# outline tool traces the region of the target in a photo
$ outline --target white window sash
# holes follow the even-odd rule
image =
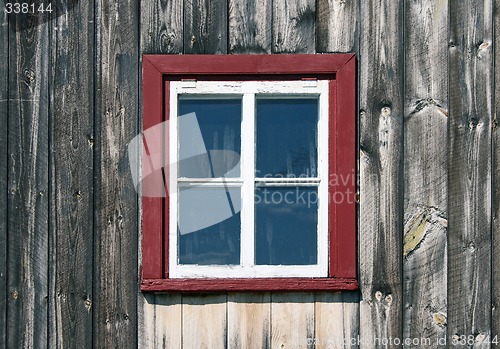
[[[170,81],[170,97],[169,158],[171,164],[177,164],[178,156],[178,140],[177,121],[179,97],[186,98],[226,98],[242,97],[241,152],[241,178],[177,178],[178,166],[171,166],[169,173],[170,202],[169,225],[169,278],[241,278],[318,277],[328,277],[328,206],[329,202],[328,189],[328,80],[319,80],[315,86],[309,86],[301,81],[198,81],[187,84],[181,81]],[[318,176],[314,178],[255,178],[255,98],[267,98],[277,98],[319,96],[318,143]],[[178,233],[177,228],[178,206],[178,187],[187,187],[191,185],[219,187],[227,186],[241,188],[242,201],[241,212],[241,232],[240,265],[178,265]],[[295,187],[318,187],[317,265],[254,265],[255,255],[255,230],[254,191],[256,186],[282,186],[285,185]]]

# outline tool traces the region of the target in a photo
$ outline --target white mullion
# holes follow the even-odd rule
[[[179,188],[177,184],[178,144],[178,132],[177,128],[178,124],[178,89],[176,84],[171,84],[170,93],[170,117],[168,121],[169,125],[168,130],[169,135],[168,139],[169,159],[169,201],[170,199],[169,208],[170,209],[169,216],[169,273],[176,276],[178,264],[178,231],[177,227],[178,223],[178,194]]]
[[[328,276],[329,245],[328,242],[329,196],[328,190],[329,172],[328,166],[329,152],[329,143],[328,139],[329,133],[329,119],[328,82],[322,80],[319,84],[319,88],[321,88],[322,92],[319,98],[318,142],[318,176],[320,180],[318,188],[318,263],[321,268],[323,276]]]
[[[255,93],[244,93],[242,103],[242,117],[241,142],[242,140],[241,153],[242,158],[241,165],[241,171],[243,179],[243,184],[241,190],[242,203],[241,220],[241,264],[245,269],[254,265],[254,204],[253,200],[254,196],[255,158],[255,145],[254,140],[255,118]]]

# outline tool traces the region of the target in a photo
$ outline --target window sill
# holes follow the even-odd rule
[[[275,292],[294,291],[333,291],[358,290],[358,284],[356,278],[254,278],[244,279],[228,278],[224,279],[218,278],[212,278],[210,279],[143,279],[141,285],[141,291],[150,292],[214,292],[218,291],[222,292],[233,291],[271,291]]]

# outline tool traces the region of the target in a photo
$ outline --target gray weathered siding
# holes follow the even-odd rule
[[[471,336],[472,343],[458,347],[490,348],[484,341],[500,333],[500,174],[499,135],[496,113],[500,104],[500,72],[500,52],[495,32],[500,30],[500,0],[463,1],[441,0],[368,1],[354,0],[171,0],[81,1],[58,1],[52,16],[22,17],[0,13],[0,277],[0,348],[347,348],[402,347],[382,343],[385,338],[430,338],[431,345],[408,345],[404,347],[446,348],[459,336]],[[358,230],[360,292],[283,293],[141,294],[139,286],[141,206],[130,179],[126,145],[141,130],[141,53],[190,54],[228,54],[330,53],[355,52],[358,59],[358,123],[360,196]],[[357,336],[369,342],[356,345]]]

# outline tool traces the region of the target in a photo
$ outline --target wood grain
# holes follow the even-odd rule
[[[271,348],[314,348],[315,326],[315,316],[314,293],[277,293],[271,295],[271,320]]]
[[[316,10],[315,0],[282,0],[280,1],[273,1],[273,20],[272,24],[273,40],[272,53],[315,53]]]
[[[360,287],[362,295],[360,309],[360,335],[365,344],[362,348],[377,348],[383,345],[379,343],[373,343],[373,338],[378,338],[382,341],[402,337],[402,255],[403,171],[403,62],[401,58],[403,54],[402,27],[402,3],[384,0],[366,3],[361,7],[360,56],[359,64],[360,76],[359,92],[360,98],[360,166],[359,247]]]
[[[50,216],[50,269],[49,326],[51,348],[92,347],[92,268],[89,264],[93,256],[93,176],[94,65],[82,62],[94,62],[94,32],[92,22],[94,14],[93,3],[81,2],[71,9],[64,9],[67,13],[54,19],[51,35],[51,66],[65,69],[51,69],[50,80],[51,147],[50,160],[51,171]]]
[[[271,53],[272,39],[272,0],[252,0],[248,1],[236,0],[229,0],[229,34],[229,53],[241,54],[264,53]]]
[[[500,339],[500,133],[498,125],[498,115],[500,115],[500,41],[499,35],[500,31],[500,0],[494,0],[494,34],[494,65],[495,69],[494,94],[494,102],[495,100],[492,128],[493,169],[492,208],[492,233],[493,261],[492,265],[493,269],[492,298],[492,339],[496,336]]]
[[[357,293],[340,292],[330,293],[319,293],[315,295],[315,342],[316,348],[357,348],[357,337],[359,333],[359,298]]]
[[[6,165],[8,160],[8,150],[7,146],[8,142],[8,83],[2,83],[0,86],[0,142],[1,146],[0,157],[0,192],[0,294],[5,296],[0,297],[0,347],[6,347],[6,325],[7,303],[6,294],[7,296],[7,223],[8,201],[7,197],[8,183],[8,170]],[[8,57],[9,53],[8,46],[9,24],[6,12],[2,11],[0,15],[0,46],[5,47],[0,52],[0,76],[5,77],[8,81],[9,67],[9,61]]]
[[[427,338],[434,344],[433,348],[446,348],[447,278],[447,130],[448,123],[447,90],[447,71],[448,0],[440,1],[407,1],[405,7],[405,111],[404,134],[404,209],[403,272],[404,276],[403,293],[404,314],[403,333],[404,338]],[[420,348],[420,345],[408,344],[407,348]]]
[[[227,326],[228,348],[270,348],[271,302],[270,293],[233,293],[228,294],[227,313]]]
[[[175,294],[170,293],[166,294],[146,294],[143,298],[140,294],[140,303],[138,326],[139,331],[138,348],[155,348],[170,349],[181,348],[182,340],[182,319],[181,315],[182,303],[182,298],[180,294]]]
[[[45,23],[38,23],[36,18],[30,18],[35,22],[24,23],[20,20],[13,20],[10,24],[16,26],[9,31],[9,76],[8,161],[7,165],[8,171],[8,265],[7,348],[33,348],[47,343],[48,255],[48,211],[48,171],[49,146],[48,139],[48,102],[49,32],[49,25]],[[26,24],[25,30],[19,29]]]
[[[228,37],[227,32],[228,19],[227,12],[227,1],[219,0],[184,0],[184,53],[189,54],[223,54],[227,53],[227,42]]]
[[[97,28],[96,57],[95,148],[94,212],[95,216],[94,241],[94,310],[93,335],[95,348],[126,347],[137,345],[137,303],[138,281],[137,259],[138,211],[137,194],[134,189],[130,173],[127,154],[127,144],[137,135],[139,122],[138,95],[139,59],[138,55],[139,9],[139,2],[133,0],[125,2],[115,2],[97,1],[95,16]]]
[[[459,336],[472,336],[477,342],[472,346],[465,344],[457,347],[490,348],[489,344],[482,342],[482,338],[489,338],[491,334],[491,281],[492,277],[491,260],[491,135],[493,79],[492,36],[492,1],[469,1],[455,3],[449,10],[450,23],[449,56],[449,146],[448,179],[449,185],[448,272],[448,342]]]
[[[227,348],[227,297],[224,293],[214,295],[183,296],[182,305],[182,347],[196,349]]]
[[[324,53],[329,52],[341,53],[354,52],[358,51],[358,37],[359,32],[358,28],[359,24],[358,17],[358,1],[354,0],[318,0],[317,5],[317,34],[316,51]]]
[[[141,7],[141,53],[148,53],[163,54],[172,53],[181,53],[183,48],[183,0],[156,0],[154,1],[140,1]]]

